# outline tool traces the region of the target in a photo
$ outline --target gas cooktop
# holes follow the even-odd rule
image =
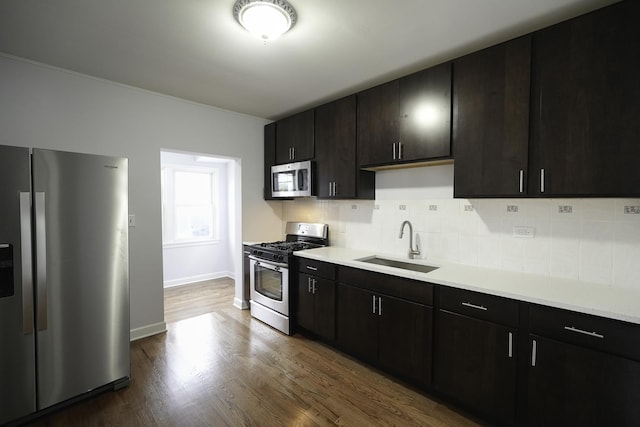
[[[295,251],[311,249],[328,245],[328,227],[324,224],[313,224],[309,223],[289,222],[286,227],[287,234],[286,240],[253,244],[249,248],[254,257],[267,261],[272,261],[282,263],[288,263],[291,254]]]

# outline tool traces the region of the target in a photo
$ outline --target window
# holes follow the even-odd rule
[[[218,205],[216,197],[217,179],[217,170],[193,168],[183,166],[177,167],[166,166],[162,170],[162,205],[163,227],[163,243],[183,243],[216,240],[218,236],[217,229],[217,211]]]

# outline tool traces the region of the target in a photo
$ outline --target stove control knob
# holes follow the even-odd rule
[[[278,260],[283,261],[284,257],[283,255],[278,255]]]

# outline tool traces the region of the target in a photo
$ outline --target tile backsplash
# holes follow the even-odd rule
[[[408,248],[408,236],[398,237],[402,221],[411,220],[423,257],[441,259],[462,264],[579,280],[640,291],[640,199],[454,199],[391,200],[387,198],[374,201],[341,201],[305,199],[284,202],[284,221],[311,221],[329,223],[331,245],[406,256]]]

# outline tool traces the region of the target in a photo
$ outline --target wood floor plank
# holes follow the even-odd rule
[[[472,427],[478,424],[418,391],[327,346],[299,335],[289,337],[250,317],[249,311],[236,309],[232,304],[234,295],[233,280],[222,279],[165,290],[167,332],[131,343],[131,385],[121,391],[104,393],[34,421],[31,425],[38,426],[320,426],[334,425],[355,426],[453,426]]]

